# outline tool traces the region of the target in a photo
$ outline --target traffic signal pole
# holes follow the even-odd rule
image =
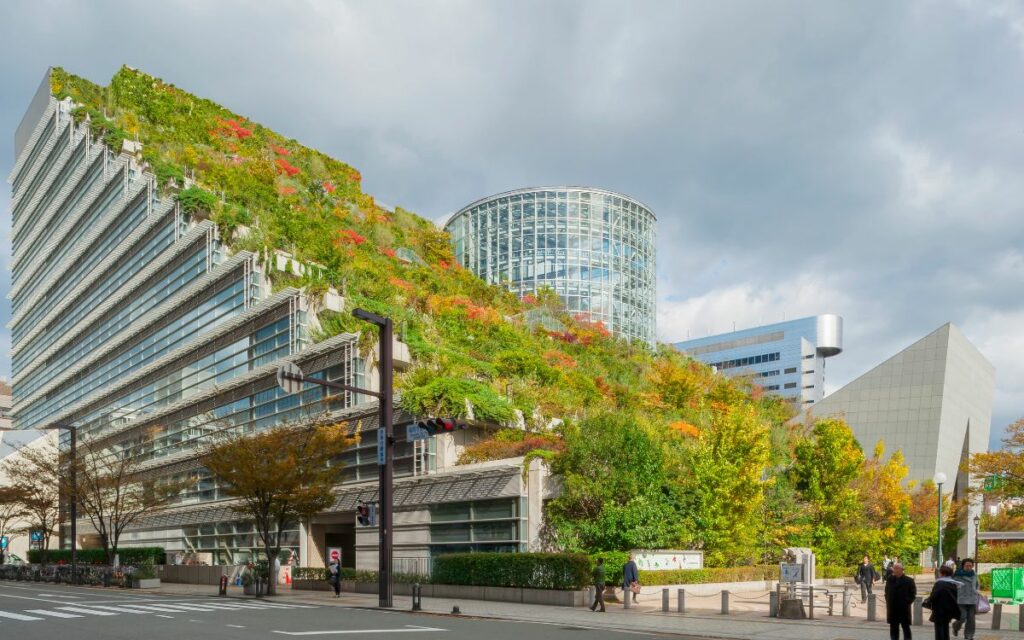
[[[377,326],[379,330],[379,391],[374,391],[340,383],[305,376],[297,366],[289,363],[278,369],[278,382],[288,393],[295,393],[302,389],[292,389],[288,383],[314,383],[331,389],[347,391],[377,398],[379,405],[379,447],[378,451],[379,477],[379,507],[378,516],[379,538],[379,561],[378,584],[379,606],[385,608],[393,607],[393,580],[392,567],[393,545],[393,451],[394,447],[393,418],[393,323],[391,319],[360,309],[354,309],[353,316]]]

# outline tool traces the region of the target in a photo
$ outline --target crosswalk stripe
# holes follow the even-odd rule
[[[67,613],[56,611],[52,611],[41,609],[26,610],[25,612],[59,618],[78,618],[83,616],[77,614]]]
[[[141,614],[150,613],[146,611],[142,611],[132,608],[132,605],[119,606],[101,605],[96,605],[90,604],[89,607],[92,608],[127,613]]]
[[[180,613],[184,611],[184,609],[167,605],[127,605],[136,609],[142,609],[148,612],[155,612],[153,611],[163,612]]]
[[[81,607],[66,606],[64,607],[56,607],[56,609],[91,615],[106,616],[114,616],[119,614],[116,613],[94,609],[83,608]]]
[[[20,614],[0,611],[0,617],[23,621],[36,621],[44,619],[42,618],[32,616],[28,616]]]

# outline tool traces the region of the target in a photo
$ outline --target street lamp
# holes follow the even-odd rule
[[[21,431],[68,430],[70,437],[70,464],[71,486],[70,507],[71,533],[71,550],[72,584],[78,584],[77,559],[77,461],[76,457],[77,441],[77,427],[70,425],[55,425],[57,426],[41,427],[25,430],[10,428],[0,428],[0,431]]]
[[[979,535],[981,518],[980,515],[976,515],[973,519],[975,530],[975,562],[976,566],[980,564],[980,540]]]
[[[942,540],[942,485],[946,482],[947,478],[945,473],[939,471],[934,474],[933,479],[937,486],[938,498],[938,534],[937,557],[936,571],[943,565]]]

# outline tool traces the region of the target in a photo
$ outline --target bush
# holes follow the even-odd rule
[[[513,587],[568,590],[581,588],[589,583],[591,578],[591,564],[589,558],[583,554],[561,553],[516,553],[483,552],[449,554],[436,557],[431,581],[439,584]]]
[[[990,572],[985,574],[978,574],[980,589],[984,591],[991,591],[992,585],[992,576]]]
[[[753,566],[726,568],[710,568],[683,570],[639,571],[641,584],[655,585],[696,584],[777,580],[779,576],[779,569],[777,565],[759,565]]]
[[[1024,563],[1024,543],[1013,543],[1015,544],[995,545],[988,545],[984,548],[983,559],[985,563],[1010,563],[1019,564]]]
[[[217,202],[217,198],[211,193],[197,186],[193,186],[178,193],[178,201],[181,209],[184,213],[193,214],[200,210],[209,212],[213,210]]]
[[[130,547],[118,549],[120,563],[125,565],[166,564],[166,555],[163,547]],[[103,549],[79,549],[77,553],[79,563],[104,565],[108,564],[107,556]],[[47,562],[56,564],[63,563],[68,565],[71,561],[71,549],[52,549],[47,552]],[[31,563],[42,563],[42,550],[29,550],[27,560]]]

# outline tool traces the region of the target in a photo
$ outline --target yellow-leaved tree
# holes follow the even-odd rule
[[[232,508],[253,520],[268,562],[269,575],[268,595],[276,592],[276,562],[281,550],[281,533],[286,525],[330,507],[334,501],[334,487],[340,480],[341,464],[332,464],[332,460],[357,440],[349,435],[343,422],[303,428],[281,425],[256,434],[233,433],[210,446],[202,457],[202,462],[220,484],[223,492],[239,501]]]

